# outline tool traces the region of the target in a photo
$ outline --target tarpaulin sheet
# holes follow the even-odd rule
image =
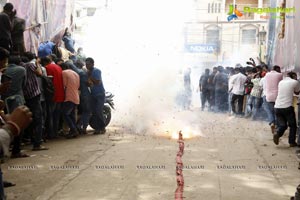
[[[270,16],[268,30],[268,40],[267,47],[268,47],[267,51],[267,55],[270,55],[267,58],[267,63],[270,67],[271,66],[273,65],[274,53],[273,54],[275,47],[275,40],[276,20],[275,15],[276,17],[276,13],[270,13]],[[270,0],[270,7],[275,8],[277,7],[277,1],[275,0]]]
[[[299,35],[300,27],[299,29],[300,17],[299,9],[300,7],[300,1],[286,0],[286,7],[296,7],[296,12],[288,14],[287,15],[295,17],[286,17],[285,22],[285,29],[284,34],[285,32],[284,38],[280,38],[279,35],[282,31],[281,27],[283,23],[282,20],[277,20],[275,35],[274,42],[275,43],[274,48],[273,55],[269,55],[274,58],[273,59],[272,65],[278,65],[282,67],[283,71],[290,71],[294,70],[295,71],[300,72],[300,58],[298,58],[300,45],[300,39]],[[276,5],[280,7],[282,1],[278,1]]]
[[[51,40],[55,42],[59,42],[66,27],[71,27],[73,22],[73,14],[74,10],[75,0],[9,0],[6,2],[11,2],[14,6],[17,11],[17,16],[25,19],[27,29],[24,34],[25,39],[25,43],[26,49],[37,53],[37,47],[41,42]],[[41,24],[40,27],[36,25]]]

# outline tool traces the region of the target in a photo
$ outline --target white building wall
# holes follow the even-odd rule
[[[187,32],[186,41],[189,44],[206,44],[206,30],[211,29],[220,29],[220,34],[219,38],[221,43],[219,53],[194,53],[188,56],[200,63],[222,63],[225,65],[233,65],[236,63],[240,63],[244,66],[246,61],[251,57],[255,58],[259,56],[260,47],[259,42],[258,33],[264,25],[267,31],[267,20],[263,19],[260,19],[260,15],[251,15],[243,17],[240,19],[229,22],[227,20],[227,13],[229,9],[229,4],[235,1],[221,0],[199,0],[195,2],[195,19],[187,23],[186,28]],[[242,38],[243,30],[252,30],[256,30],[255,41],[253,44],[244,44]],[[237,5],[240,11],[243,7],[243,5],[249,5],[250,1],[253,5],[253,7],[266,6],[263,0],[258,0],[254,2],[250,0],[241,0],[243,1],[236,0],[237,3],[241,2],[241,5]],[[215,13],[208,12],[209,4],[221,4],[220,12]]]

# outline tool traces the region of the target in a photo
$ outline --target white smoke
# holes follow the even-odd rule
[[[84,44],[85,53],[95,59],[95,65],[102,70],[102,73],[105,89],[115,94],[115,100],[116,110],[113,114],[113,124],[120,125],[133,129],[136,133],[145,132],[162,131],[154,129],[164,129],[168,126],[180,125],[176,122],[177,109],[175,102],[175,98],[178,93],[183,87],[183,78],[179,71],[184,69],[185,65],[183,58],[184,35],[183,34],[184,22],[188,20],[192,11],[191,7],[192,3],[186,0],[125,0],[114,0],[107,11],[99,10],[89,23],[88,29],[84,30],[86,34],[86,38]],[[185,120],[188,119],[185,115]]]

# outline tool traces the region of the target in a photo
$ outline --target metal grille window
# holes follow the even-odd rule
[[[215,13],[219,12],[218,11],[218,5],[219,4],[215,3]]]
[[[256,29],[250,29],[246,30],[242,30],[242,44],[255,44],[256,42]]]
[[[208,13],[221,13],[221,3],[208,3]]]

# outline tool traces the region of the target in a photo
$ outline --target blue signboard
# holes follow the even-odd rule
[[[184,46],[186,47],[186,50],[187,52],[194,53],[214,53],[217,49],[217,45],[215,44],[188,44]]]

